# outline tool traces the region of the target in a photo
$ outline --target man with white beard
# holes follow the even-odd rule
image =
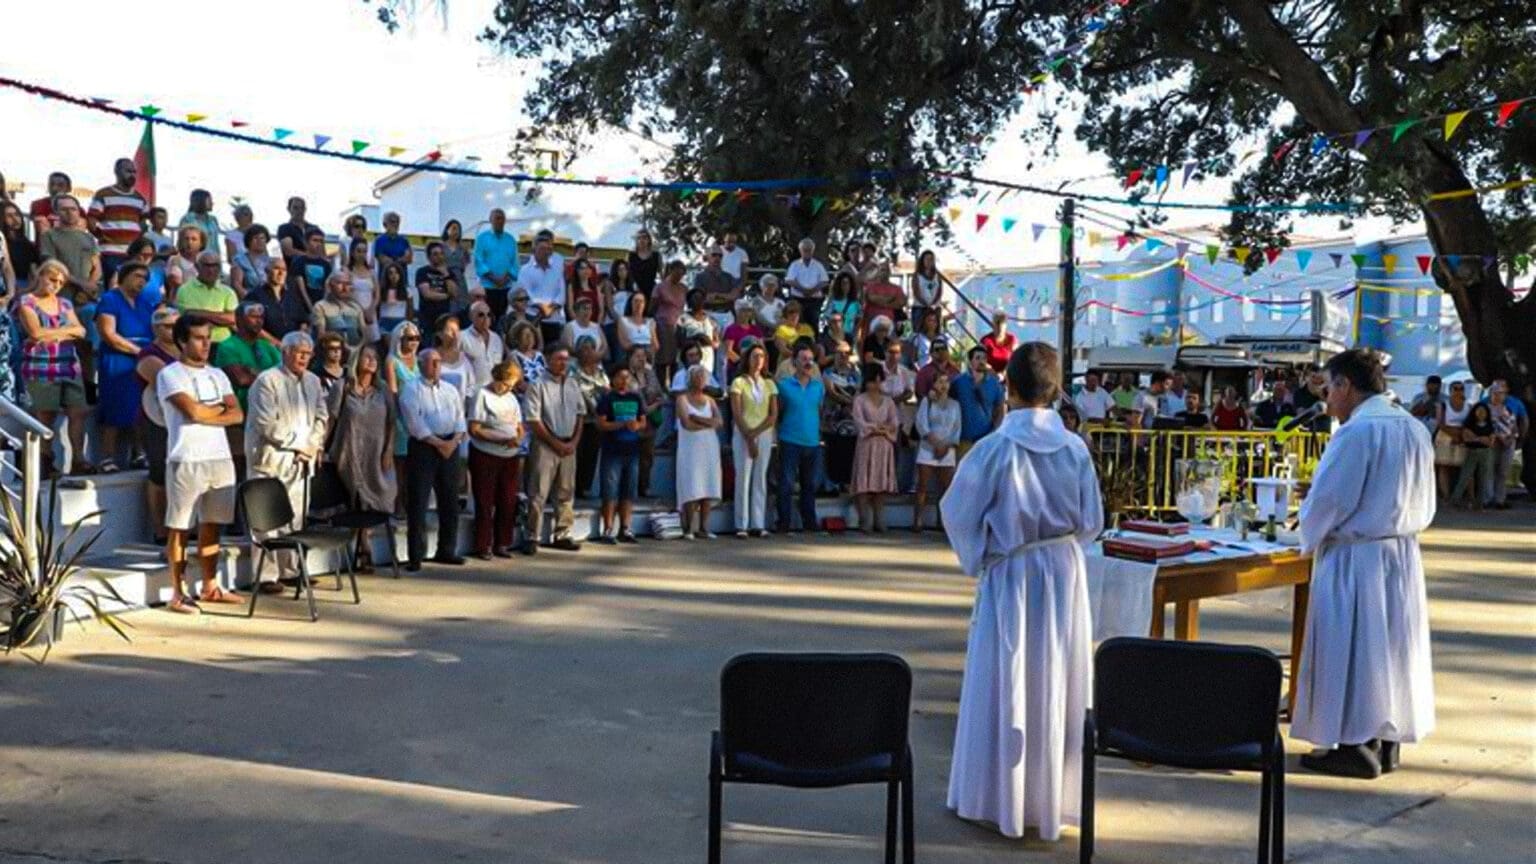
[[[1300,512],[1303,549],[1314,554],[1311,596],[1291,735],[1329,749],[1302,757],[1303,768],[1341,776],[1373,779],[1398,767],[1400,743],[1422,740],[1434,726],[1434,702],[1426,594],[1418,537],[1435,516],[1436,494],[1433,446],[1424,424],[1388,400],[1383,366],[1374,352],[1354,349],[1335,356],[1327,365],[1327,412],[1343,424],[1328,443]]]
[[[979,580],[964,670],[947,805],[962,818],[993,823],[1004,836],[1019,838],[1031,826],[1046,840],[1057,840],[1063,826],[1078,824],[1084,718],[1091,691],[1091,622],[1082,543],[1090,542],[1102,531],[1103,503],[1092,459],[1082,438],[1068,431],[1051,406],[1060,393],[1060,360],[1055,348],[1034,341],[1015,349],[1006,367],[1009,411],[995,431],[979,440],[961,464],[940,506],[945,526],[964,572]]]

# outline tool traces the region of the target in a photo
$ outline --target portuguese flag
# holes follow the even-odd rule
[[[156,165],[153,135],[153,125],[147,121],[138,146],[133,159],[137,174],[135,189],[145,200],[151,207],[155,205],[155,185]]]

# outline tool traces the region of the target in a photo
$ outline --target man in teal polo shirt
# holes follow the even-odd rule
[[[825,394],[824,385],[817,375],[814,350],[804,346],[795,353],[793,374],[778,381],[779,418],[778,439],[779,452],[778,517],[778,532],[796,535],[792,518],[792,496],[797,475],[800,487],[798,498],[802,530],[815,530],[817,525],[814,495],[816,484],[816,460],[820,445],[820,417]]]

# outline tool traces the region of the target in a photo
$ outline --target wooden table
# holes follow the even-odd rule
[[[1150,632],[1151,638],[1164,638],[1166,605],[1172,603],[1175,607],[1175,639],[1193,640],[1199,637],[1199,603],[1202,599],[1285,586],[1293,586],[1293,611],[1291,627],[1291,666],[1287,697],[1288,716],[1293,714],[1309,600],[1312,558],[1295,551],[1203,562],[1163,564],[1159,566],[1153,588],[1153,611]]]

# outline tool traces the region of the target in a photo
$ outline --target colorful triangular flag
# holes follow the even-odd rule
[[[1169,178],[1169,168],[1165,165],[1161,165],[1156,168],[1154,185],[1159,189],[1167,186]]]
[[[192,124],[198,123],[207,118],[208,115],[197,113],[188,113],[186,116],[186,122]]]
[[[1177,243],[1175,248],[1176,252],[1176,259],[1183,260],[1186,256],[1190,247],[1190,243],[1181,241]]]
[[[1470,112],[1463,109],[1463,111],[1453,112],[1447,115],[1444,120],[1444,140],[1451,140],[1457,129],[1466,118]]]
[[[1122,251],[1132,238],[1127,234],[1123,234],[1118,237],[1117,244],[1117,251]]]
[[[1273,264],[1277,261],[1283,251],[1277,247],[1269,247],[1265,249],[1264,254],[1266,259],[1269,264]]]
[[[1124,182],[1124,188],[1128,189],[1136,184],[1144,175],[1144,170],[1138,168],[1129,172]]]
[[[1296,138],[1284,143],[1276,151],[1273,156],[1274,161],[1279,162],[1293,149],[1296,143]]]
[[[680,200],[685,200],[692,196],[696,190],[692,187],[683,187],[678,190]]]
[[[1311,154],[1315,156],[1325,150],[1329,140],[1321,134],[1313,135],[1311,146]]]
[[[1001,225],[1004,233],[1010,232],[1017,223],[1017,218],[1006,217],[1001,220]]]
[[[369,142],[354,140],[351,143],[351,148],[353,155],[357,155],[370,146]]]
[[[1342,264],[1344,257],[1342,253],[1329,253],[1336,269],[1342,266]]]
[[[1421,272],[1421,275],[1428,275],[1429,269],[1433,261],[1433,256],[1425,255],[1416,256],[1416,261]]]
[[[1498,262],[1497,256],[1483,256],[1482,260],[1484,271],[1496,271]]]
[[[1383,254],[1381,259],[1385,273],[1390,276],[1394,272],[1397,260],[1397,255],[1393,254]]]
[[[1184,163],[1182,177],[1181,188],[1187,186],[1192,174],[1197,166],[1197,161],[1191,160]]]
[[[316,134],[314,136],[314,145],[315,149],[323,149],[331,139],[331,136]]]
[[[961,214],[961,209],[957,207],[950,207],[947,211],[950,222],[957,222]]]
[[[1205,248],[1205,254],[1210,264],[1214,265],[1216,262],[1220,254],[1220,247],[1217,245],[1208,244]]]
[[[281,141],[294,134],[292,130],[280,128],[274,128],[273,131],[274,139],[277,141]]]
[[[1251,253],[1251,248],[1246,246],[1241,246],[1232,248],[1233,255],[1240,264],[1245,264]]]
[[[1520,253],[1515,256],[1514,262],[1518,272],[1523,273],[1528,269],[1530,262],[1530,255],[1525,253]]]
[[[1145,242],[1145,247],[1146,251],[1151,252],[1155,251],[1164,245],[1162,240],[1155,238],[1148,238]]]
[[[1444,257],[1449,268],[1453,273],[1458,269],[1461,262],[1461,255],[1447,255],[1442,257]]]
[[[978,232],[982,230],[987,222],[990,218],[989,214],[979,213],[975,213],[975,225]]]
[[[1087,237],[1089,245],[1095,247],[1101,243],[1103,238],[1102,233],[1097,231],[1087,231]]]
[[[1307,268],[1314,253],[1310,250],[1299,250],[1295,253],[1298,264],[1300,270],[1305,271]]]
[[[1393,128],[1392,143],[1397,143],[1400,139],[1407,131],[1420,122],[1420,119],[1411,119],[1398,122]]]
[[[388,147],[388,154],[390,158],[396,157],[405,152],[407,148],[392,145]]]
[[[1350,256],[1351,259],[1357,269],[1363,268],[1366,260],[1366,255],[1357,253]]]
[[[717,189],[711,189],[707,191],[706,204],[711,204],[721,195],[723,190]]]
[[[823,196],[813,196],[811,200],[812,205],[811,210],[812,216],[816,215],[826,202],[826,198]],[[957,212],[952,208],[952,212]]]
[[[1366,129],[1355,132],[1353,143],[1354,149],[1359,150],[1371,136],[1375,130],[1372,129]]]
[[[230,124],[232,128],[244,128],[249,125],[247,121],[239,120],[231,120]]]
[[[159,107],[152,105],[145,105],[140,107],[139,112],[142,116],[149,117],[154,117],[162,112]]]
[[[1519,108],[1521,104],[1528,100],[1522,99],[1507,101],[1499,106],[1496,125],[1503,128],[1515,111]]]
[[[1034,241],[1038,242],[1046,226],[1035,222],[1031,227],[1033,238]]]

